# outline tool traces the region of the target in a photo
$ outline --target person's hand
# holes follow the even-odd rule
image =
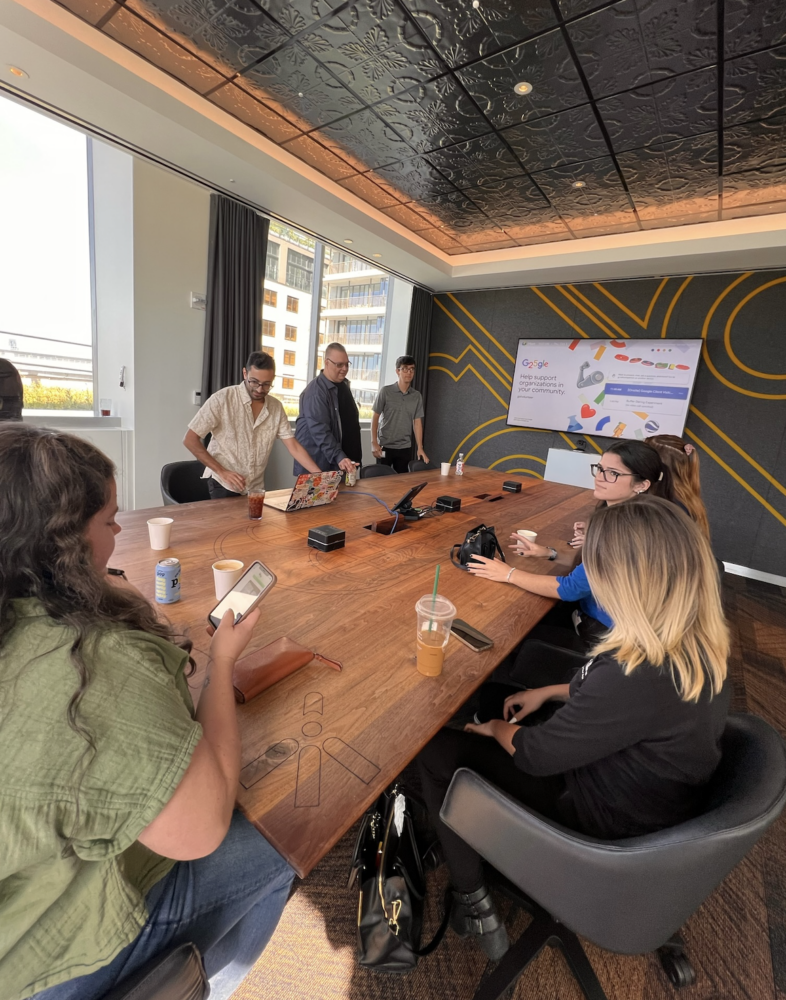
[[[493,722],[499,720],[491,720],[480,724],[474,723],[466,723],[464,729],[465,732],[474,733],[481,736],[494,737]]]
[[[260,616],[260,609],[255,609],[242,621],[235,625],[235,613],[230,608],[223,616],[221,621],[212,638],[210,647],[211,658],[214,662],[221,661],[234,663],[247,646]]]
[[[222,468],[219,474],[226,484],[228,484],[228,488],[237,493],[241,493],[245,490],[246,482],[246,477],[238,473]]]
[[[381,446],[377,443],[372,443],[372,453],[374,457],[379,459],[383,457],[383,452]]]
[[[586,522],[575,522],[573,528],[574,534],[569,543],[573,548],[580,548],[583,546],[586,535]]]
[[[357,463],[353,462],[350,458],[345,458],[339,462],[339,469],[345,472],[349,473],[353,472],[356,468]]]
[[[510,572],[511,567],[505,563],[498,559],[491,559],[476,555],[467,564],[467,568],[472,575],[497,582],[507,582],[507,578]]]
[[[508,722],[514,717],[518,721],[542,707],[548,697],[548,692],[546,688],[540,688],[516,692],[505,699],[503,707],[503,718]]]
[[[417,458],[428,464],[429,462],[429,458],[421,447],[417,451]]]
[[[526,557],[543,558],[548,558],[551,554],[549,548],[534,542],[516,533],[510,535],[510,540],[516,543],[509,548],[514,549],[517,555]]]

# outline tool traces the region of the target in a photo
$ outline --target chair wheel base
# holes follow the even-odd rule
[[[672,985],[677,989],[681,989],[693,985],[696,979],[696,974],[684,950],[684,945],[680,936],[676,936],[658,950],[658,955],[663,969]]]

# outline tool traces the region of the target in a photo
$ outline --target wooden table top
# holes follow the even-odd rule
[[[590,490],[522,478],[522,492],[491,502],[477,498],[480,493],[499,494],[505,475],[466,466],[464,477],[444,477],[434,471],[368,479],[342,490],[334,504],[287,514],[266,506],[262,521],[249,521],[245,499],[202,502],[122,513],[113,563],[153,602],[155,565],[160,558],[178,556],[182,566],[180,602],[159,608],[192,640],[199,671],[191,681],[196,699],[208,649],[207,614],[215,605],[211,565],[217,558],[259,559],[273,570],[279,581],[261,606],[262,616],[249,650],[286,636],[344,665],[340,674],[314,661],[237,710],[243,751],[238,802],[248,817],[302,877],[309,872],[380,793],[549,609],[553,602],[508,586],[474,578],[450,565],[449,550],[480,522],[494,526],[507,557],[526,570],[561,575],[570,571],[576,555],[566,543],[576,519],[586,519],[595,504]],[[455,604],[459,616],[495,640],[493,649],[479,654],[450,638],[442,676],[427,679],[415,669],[416,601],[432,591],[436,563],[441,564],[439,592]],[[392,506],[411,486],[424,480],[428,484],[414,503],[428,506],[442,493],[462,498],[462,511],[413,522],[393,536],[382,536],[364,526],[387,516],[383,507],[360,491],[374,492]],[[539,532],[538,541],[558,549],[558,561],[522,559],[507,551],[508,534],[523,526]],[[346,547],[327,553],[306,546],[308,528],[328,523],[346,531]],[[149,548],[146,519],[161,515],[173,517],[171,549],[156,553]]]

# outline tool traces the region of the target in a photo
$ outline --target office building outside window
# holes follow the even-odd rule
[[[297,341],[297,326],[287,325],[285,327],[285,339],[288,341]]]
[[[276,324],[273,320],[263,319],[262,324],[262,336],[264,337],[275,338],[276,332]],[[263,350],[269,351],[269,348],[263,344]]]
[[[287,350],[283,351],[283,358],[284,364],[292,366],[296,365],[296,352]]]
[[[264,305],[267,305],[273,308],[277,307],[277,292],[270,289],[264,289]]]
[[[294,378],[286,376],[282,378],[282,388],[286,390],[294,389],[295,383]]]
[[[287,252],[286,284],[302,291],[310,292],[313,288],[314,272],[314,263],[313,256],[290,248]]]
[[[286,308],[288,312],[297,313],[299,312],[299,299],[294,296],[287,296],[287,303]]]
[[[269,238],[267,244],[265,282],[278,282],[279,278],[280,250],[280,245],[276,241]],[[271,231],[274,224],[271,223]]]

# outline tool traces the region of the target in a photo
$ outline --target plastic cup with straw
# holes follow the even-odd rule
[[[438,676],[442,672],[445,650],[448,644],[451,626],[456,614],[456,609],[448,599],[438,594],[439,568],[437,565],[432,593],[423,597],[417,602],[416,611],[418,620],[417,627],[417,665],[419,672],[427,676]]]

